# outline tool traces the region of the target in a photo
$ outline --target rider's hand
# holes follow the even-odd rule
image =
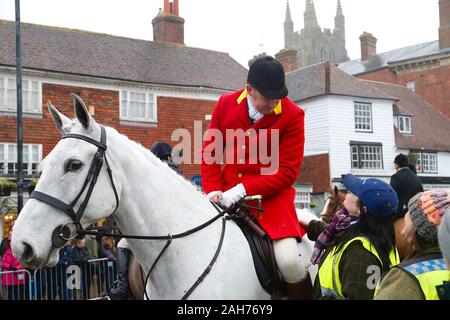
[[[206,196],[211,202],[218,203],[222,200],[223,192],[221,191],[213,191],[209,193]]]
[[[245,187],[241,184],[239,184],[234,187],[223,193],[222,198],[220,202],[222,206],[227,207],[227,208],[234,204],[246,196],[246,192]]]

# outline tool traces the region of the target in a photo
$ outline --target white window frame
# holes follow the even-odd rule
[[[413,92],[417,91],[415,89],[415,82],[413,81],[407,81],[407,89],[408,89]]]
[[[0,176],[15,176],[17,173],[17,143],[0,143],[0,148],[4,148],[3,149],[3,154],[0,149],[0,161],[3,165],[3,170],[0,169]],[[27,148],[27,159],[23,158],[23,163],[27,163],[26,171],[23,173],[28,176],[37,176],[37,166],[42,160],[42,144],[23,144],[23,149]],[[37,145],[37,161],[33,161],[33,147],[36,147]],[[12,173],[8,173],[8,164],[14,164],[14,169]],[[13,156],[11,158],[9,155],[9,150],[11,147],[14,148]],[[36,163],[36,168],[33,174],[32,165]]]
[[[308,208],[310,207],[311,199],[311,194],[308,192],[296,191],[295,197],[294,199],[294,203],[297,208]]]
[[[350,143],[351,161],[351,169],[374,170],[383,170],[383,152],[382,145],[374,144],[366,143],[368,144],[360,143]]]
[[[42,114],[42,82],[36,79],[24,78],[22,81],[22,88],[28,87],[30,89],[26,90],[22,89],[22,93],[23,113],[30,114]],[[0,76],[0,87],[3,81],[2,93],[0,91],[0,112],[4,112],[17,113],[17,99],[16,84],[16,80],[15,76],[11,77]],[[37,84],[37,106],[31,106],[32,91],[32,86],[33,82]],[[8,105],[8,100],[13,100],[16,104],[13,106]],[[9,83],[13,83],[12,88],[10,87]],[[10,94],[12,94],[13,98],[9,97]]]
[[[438,173],[438,164],[437,153],[427,152],[419,152],[421,153],[417,153],[418,157],[417,159],[416,168],[417,172],[424,173]]]
[[[412,121],[411,117],[407,116],[398,116],[398,128],[400,133],[405,133],[409,134],[412,133]]]
[[[120,99],[120,120],[131,121],[136,122],[140,122],[157,123],[157,96],[154,92],[143,90],[136,89],[130,88],[132,89],[124,89],[120,90],[120,95],[119,93]],[[130,99],[130,93],[145,94],[145,115],[143,118],[137,117],[132,117],[128,116]],[[127,114],[124,114],[123,110],[124,108],[127,110]],[[125,92],[127,97],[126,101],[124,96]],[[126,106],[123,105],[125,100]],[[150,115],[153,114],[153,117]]]
[[[373,132],[373,128],[372,121],[373,118],[372,113],[372,104],[370,103],[358,102],[354,102],[354,111],[355,131],[358,132]]]

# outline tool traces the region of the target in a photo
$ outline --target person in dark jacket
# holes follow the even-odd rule
[[[179,165],[172,161],[172,148],[168,143],[161,141],[156,141],[151,148],[151,152],[156,156],[162,161],[164,162],[172,169],[177,173],[183,177],[183,173]]]
[[[407,245],[401,236],[401,231],[404,225],[404,216],[408,210],[408,201],[419,192],[423,192],[423,186],[415,172],[411,171],[409,160],[407,156],[403,154],[400,154],[395,157],[394,162],[397,172],[391,177],[390,184],[397,193],[399,200],[396,216],[394,218],[394,228],[396,236],[396,246],[402,260],[411,254]]]
[[[400,154],[395,157],[394,163],[397,171],[391,178],[390,183],[398,195],[399,203],[397,210],[396,218],[403,218],[408,210],[408,201],[419,192],[423,192],[423,187],[421,182],[417,176],[409,167],[409,160],[407,156],[403,154]]]

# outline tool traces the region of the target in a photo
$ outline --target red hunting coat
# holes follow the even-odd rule
[[[207,193],[218,190],[225,191],[242,182],[248,195],[259,195],[263,197],[262,205],[264,210],[260,220],[257,212],[252,212],[272,240],[290,237],[302,237],[306,231],[299,226],[294,203],[295,191],[293,185],[298,175],[303,158],[304,148],[304,111],[287,98],[283,98],[271,114],[266,115],[252,126],[249,120],[246,89],[223,95],[219,100],[214,110],[202,153],[202,183],[203,191]],[[226,156],[221,166],[216,153],[211,151],[217,143],[213,134],[210,129],[218,129],[222,134],[222,141]],[[244,139],[226,139],[228,129],[241,129],[245,132]],[[272,138],[275,129],[279,132],[279,153],[271,154]],[[274,167],[274,157],[278,158],[278,170],[270,174],[262,174],[260,169]],[[259,142],[268,147],[261,153]],[[258,146],[257,159],[253,156],[256,144]],[[234,141],[231,146],[226,144],[225,140]],[[234,157],[232,162],[228,156],[231,151]],[[211,164],[213,157],[217,161]],[[265,153],[270,156],[264,158]]]

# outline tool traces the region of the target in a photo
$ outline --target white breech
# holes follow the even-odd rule
[[[118,248],[122,248],[126,249],[131,250],[130,245],[129,247],[129,243],[126,238],[122,238],[118,243],[117,246]]]
[[[273,241],[274,252],[277,264],[280,271],[285,281],[289,283],[294,284],[299,282],[304,279],[307,274],[306,261],[302,261],[302,259],[299,255],[296,238],[292,237],[290,238],[286,238]]]

